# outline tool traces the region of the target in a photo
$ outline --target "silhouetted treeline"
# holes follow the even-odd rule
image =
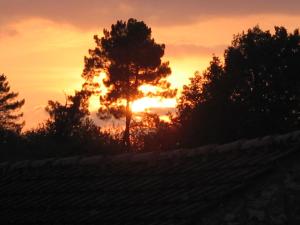
[[[102,132],[100,128],[89,117],[88,100],[91,93],[84,91],[77,91],[74,96],[67,96],[66,103],[62,104],[56,101],[50,100],[45,110],[49,115],[49,119],[42,123],[36,128],[28,131],[22,134],[16,130],[7,128],[1,122],[0,137],[0,161],[9,160],[38,159],[53,157],[63,157],[79,155],[114,154],[122,151],[121,146],[118,139],[106,132]],[[18,118],[10,121],[11,124],[16,123]],[[16,110],[15,108],[12,112]]]
[[[248,138],[292,131],[300,128],[300,37],[298,29],[289,34],[284,27],[275,27],[275,32],[264,31],[257,26],[233,37],[232,43],[224,52],[224,61],[217,57],[213,57],[208,68],[202,73],[196,72],[189,84],[184,86],[182,94],[178,101],[177,112],[175,116],[170,116],[170,122],[164,122],[155,114],[144,113],[141,119],[131,118],[130,126],[125,129],[126,133],[130,128],[130,135],[131,151],[162,151],[175,149],[181,147],[189,147],[212,143],[223,143],[242,138]],[[102,131],[89,117],[88,100],[92,93],[87,86],[73,95],[67,97],[65,104],[54,101],[49,101],[46,110],[49,115],[49,119],[36,128],[21,134],[20,131],[23,125],[19,111],[25,100],[15,100],[18,94],[10,91],[7,79],[3,74],[0,78],[0,148],[1,160],[32,159],[50,157],[59,157],[77,155],[112,154],[120,153],[129,148],[124,148],[124,131],[111,133]],[[115,51],[116,57],[119,53]],[[123,84],[123,89],[127,86]],[[135,92],[134,99],[137,97]]]
[[[300,53],[300,38],[298,29],[289,34],[284,27],[275,27],[274,35],[267,31],[263,31],[257,26],[246,32],[235,36],[231,45],[225,51],[223,64],[218,57],[213,57],[209,67],[203,74],[196,73],[189,85],[185,86],[178,105],[178,123],[180,131],[181,143],[186,146],[193,146],[201,144],[230,141],[235,139],[252,137],[285,132],[300,128]]]

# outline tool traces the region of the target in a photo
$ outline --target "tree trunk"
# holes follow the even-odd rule
[[[126,109],[126,125],[124,133],[124,146],[126,151],[130,151],[131,144],[130,141],[130,126],[132,114],[130,107],[130,102],[127,98]]]

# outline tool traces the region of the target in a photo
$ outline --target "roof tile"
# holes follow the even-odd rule
[[[168,224],[197,224],[204,215],[205,210],[224,203],[224,199],[249,185],[258,177],[274,169],[282,159],[298,151],[300,144],[299,131],[283,135],[271,136],[249,140],[241,140],[221,145],[211,145],[190,149],[181,149],[165,152],[129,153],[113,156],[72,157],[68,158],[18,162],[13,164],[5,163],[0,164],[0,170],[2,175],[0,179],[0,224],[93,224],[97,223],[113,225],[118,224],[155,224],[159,225]]]

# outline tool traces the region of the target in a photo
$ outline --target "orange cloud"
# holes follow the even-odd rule
[[[190,24],[205,21],[219,17],[241,17],[262,14],[298,15],[300,8],[300,2],[297,0],[254,0],[250,1],[242,0],[213,0],[209,1],[205,0],[185,0],[184,2],[180,0],[154,0],[150,1],[146,0],[112,0],[108,1],[102,0],[42,0],[32,0],[28,1],[20,0],[2,0],[0,3],[0,20],[2,24],[18,21],[30,18],[42,18],[62,23],[72,24],[82,28],[82,29],[106,26],[118,19],[125,19],[132,17],[146,20],[147,23],[158,26],[172,26],[178,24]]]

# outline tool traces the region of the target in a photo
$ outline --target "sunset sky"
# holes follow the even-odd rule
[[[143,21],[152,28],[152,34],[157,42],[166,44],[165,60],[169,60],[172,70],[170,80],[174,87],[179,88],[188,82],[188,78],[197,70],[201,71],[206,68],[212,55],[222,56],[224,50],[231,42],[233,35],[256,25],[264,29],[272,29],[276,25],[285,26],[290,31],[300,27],[300,0],[254,0],[250,1],[240,0],[187,0],[183,1],[175,0],[154,0],[150,1],[142,0],[112,0],[108,1],[96,0],[0,0],[0,73],[4,73],[8,78],[13,90],[19,92],[21,98],[25,98],[26,102],[23,108],[27,129],[37,126],[47,116],[44,109],[49,99],[63,101],[65,94],[72,94],[74,89],[79,89],[82,83],[81,74],[83,67],[83,59],[89,48],[94,48],[93,34],[102,34],[103,28],[108,28],[118,20],[126,20],[131,17]],[[170,107],[174,103],[170,101],[165,103],[166,107]],[[156,102],[150,101],[153,107],[159,107]]]

